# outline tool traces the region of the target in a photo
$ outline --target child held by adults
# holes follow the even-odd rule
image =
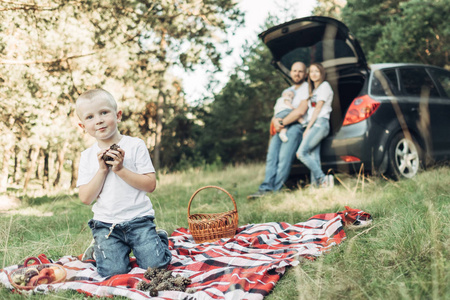
[[[129,256],[132,251],[140,268],[165,268],[170,263],[172,255],[168,248],[168,234],[163,230],[157,230],[154,223],[155,213],[152,203],[147,195],[155,190],[156,186],[155,170],[145,143],[138,138],[120,134],[118,130],[118,125],[122,117],[122,111],[118,110],[117,104],[113,96],[104,89],[94,89],[84,93],[76,100],[76,111],[80,120],[79,126],[89,134],[96,139],[96,143],[81,153],[77,185],[80,199],[83,203],[88,205],[92,204],[93,217],[88,223],[92,231],[94,239],[92,246],[98,273],[104,277],[127,273],[132,269],[129,263]]]
[[[294,108],[292,105],[292,102],[295,96],[295,90],[291,87],[284,90],[283,91],[281,97],[278,98],[274,107],[274,118],[281,118],[281,119],[288,115]],[[279,135],[280,140],[285,143],[288,141],[287,133],[288,125],[286,126],[280,130]]]

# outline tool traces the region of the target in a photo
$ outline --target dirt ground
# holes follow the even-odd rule
[[[54,214],[50,212],[48,212],[42,213],[42,212],[34,208],[29,207],[20,209],[21,203],[20,199],[17,198],[13,196],[4,195],[0,195],[0,214],[5,214],[9,215],[13,214],[41,216],[51,216]]]
[[[0,212],[7,211],[12,209],[16,209],[19,207],[20,207],[21,202],[20,199],[16,198],[16,197],[4,195],[0,195]]]

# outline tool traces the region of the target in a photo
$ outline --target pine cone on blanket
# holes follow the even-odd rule
[[[172,272],[170,271],[166,271],[168,272],[163,273],[162,279],[163,281],[170,280],[173,276],[172,277]]]
[[[168,281],[164,281],[159,284],[158,285],[156,288],[158,291],[171,290],[173,289],[173,285]]]
[[[149,280],[151,280],[157,276],[157,275],[160,271],[160,269],[154,268],[149,267],[145,273],[144,272],[144,277]]]
[[[144,274],[144,278],[151,281],[147,282],[143,281],[136,286],[137,289],[144,291],[149,291],[151,296],[153,297],[158,295],[158,291],[168,290],[185,292],[188,285],[191,284],[191,279],[184,277],[179,274],[173,276],[171,270],[158,269],[150,268],[150,266]],[[196,291],[190,288],[190,294]]]
[[[142,290],[144,291],[149,290],[150,286],[150,283],[149,283],[145,281],[140,281],[136,286],[136,287],[138,290]]]
[[[106,155],[106,152],[102,157],[103,160],[106,161],[112,161],[115,160],[111,157]],[[114,144],[110,146],[110,150],[116,150],[120,148],[117,144]]]
[[[191,284],[191,279],[186,277],[184,277],[178,274],[173,280],[173,285],[182,287],[181,286],[185,288],[190,284]]]
[[[150,294],[151,297],[157,297],[158,295],[158,290],[156,288],[152,288],[154,289],[151,289],[149,294]]]

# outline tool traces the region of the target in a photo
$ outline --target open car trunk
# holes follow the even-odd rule
[[[368,74],[368,68],[364,54],[358,42],[350,33],[347,27],[341,22],[331,18],[312,16],[291,21],[271,28],[258,35],[270,50],[273,57],[272,63],[286,78],[290,83],[289,70],[294,62],[301,61],[308,65],[314,62],[319,62],[324,66],[327,72],[327,80],[334,90],[333,109],[330,119],[331,130],[330,135],[334,133],[341,127],[344,116],[350,104],[361,90]]]
[[[341,128],[344,118],[348,108],[352,102],[360,93],[364,85],[366,76],[368,76],[368,73],[357,69],[347,69],[348,74],[338,73],[334,76],[327,75],[327,80],[333,88],[334,94],[332,105],[333,109],[330,116],[330,135],[332,135]],[[328,69],[326,74],[330,74]]]

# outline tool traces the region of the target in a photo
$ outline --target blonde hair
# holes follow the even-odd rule
[[[320,86],[321,83],[325,81],[326,76],[326,72],[324,67],[319,63],[312,63],[309,67],[310,70],[311,66],[316,66],[319,70],[321,76],[320,77],[319,82],[317,86]],[[313,92],[315,88],[313,83],[309,76],[308,77],[308,82],[310,97],[312,97]]]
[[[77,98],[76,103],[76,110],[79,117],[79,115],[78,108],[80,103],[84,101],[93,101],[101,99],[108,101],[116,112],[117,112],[118,107],[116,102],[112,94],[105,90],[100,88],[96,89],[89,90],[83,93]]]

